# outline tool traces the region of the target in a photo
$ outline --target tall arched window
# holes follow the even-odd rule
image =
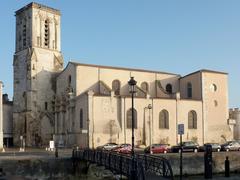
[[[193,110],[189,112],[188,115],[188,128],[191,129],[197,129],[197,113]]]
[[[80,129],[84,128],[83,127],[83,111],[84,110],[80,109]]]
[[[148,92],[149,90],[148,83],[146,82],[142,82],[141,85],[141,89],[145,91],[143,92]]]
[[[23,30],[22,34],[23,42],[23,46],[24,48],[27,44],[26,30],[26,19],[23,24],[23,29],[21,30]]]
[[[120,95],[120,91],[121,85],[119,80],[114,80],[112,83],[112,90],[114,91],[115,95]]]
[[[168,93],[172,93],[172,85],[171,84],[167,84],[166,86],[166,90]]]
[[[187,96],[188,98],[192,98],[192,85],[189,81],[187,84]]]
[[[169,129],[169,114],[167,110],[162,110],[159,114],[159,128],[162,129]]]
[[[45,28],[44,37],[44,45],[48,47],[49,47],[49,21],[47,20],[45,20],[45,26],[44,30]]]
[[[127,128],[132,128],[132,112],[132,108],[128,110],[127,113]],[[137,113],[136,109],[133,110],[134,112],[134,128],[137,129]]]

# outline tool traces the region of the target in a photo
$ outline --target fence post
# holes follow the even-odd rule
[[[122,178],[122,156],[120,156],[120,174]]]
[[[163,177],[166,177],[166,168],[165,161],[161,161],[163,162]]]
[[[111,154],[109,152],[108,157],[109,157],[108,161],[109,159],[108,163],[109,169],[111,169],[111,165],[110,167],[111,161]]]

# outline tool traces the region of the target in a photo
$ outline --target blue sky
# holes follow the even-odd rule
[[[35,1],[61,10],[62,14],[62,50],[66,64],[70,60],[86,63],[147,69],[154,70],[165,71],[184,75],[200,69],[208,69],[229,72],[229,107],[239,107],[240,101],[240,84],[239,84],[240,72],[240,1],[236,0],[195,0],[112,0],[50,0]],[[13,78],[12,61],[14,52],[15,40],[15,21],[14,12],[25,5],[31,2],[23,0],[8,0],[0,2],[1,31],[0,36],[0,59],[1,63],[0,74],[0,79],[5,83],[4,92],[9,93],[12,97],[13,85]]]

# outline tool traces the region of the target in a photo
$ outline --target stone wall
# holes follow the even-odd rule
[[[26,177],[32,179],[53,179],[51,178],[58,179],[63,179],[72,175],[73,171],[72,166],[72,162],[70,158],[54,159],[56,158],[28,159],[20,159],[22,160],[11,158],[13,159],[6,159],[0,160],[0,168],[2,168],[6,176],[17,176]]]

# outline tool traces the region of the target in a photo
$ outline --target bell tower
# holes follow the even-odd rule
[[[27,146],[35,146],[47,144],[52,137],[54,126],[54,121],[55,91],[56,93],[55,78],[63,68],[63,58],[61,53],[60,30],[60,24],[61,16],[60,11],[37,3],[31,3],[15,12],[16,20],[16,36],[15,51],[13,63],[14,73],[14,96],[13,105],[14,111],[13,116],[14,124],[14,141],[15,145],[20,144],[20,136],[23,136]]]

